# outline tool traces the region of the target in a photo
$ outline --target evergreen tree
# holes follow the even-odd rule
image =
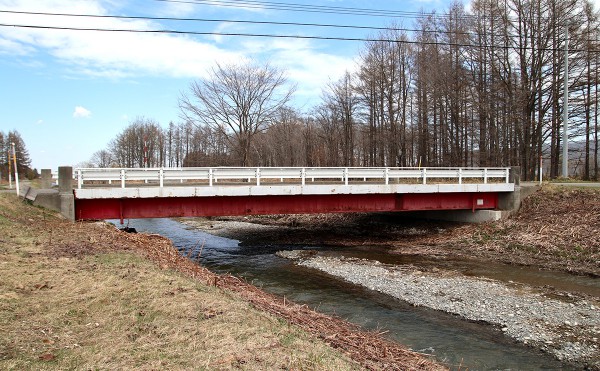
[[[13,149],[12,145],[14,142],[14,150],[16,155],[17,165],[18,171],[21,177],[25,177],[31,174],[31,161],[29,153],[21,136],[19,132],[15,130],[16,131],[10,131],[6,137],[5,144],[5,149],[10,150],[11,156],[11,161],[15,161],[12,158]],[[14,172],[14,169],[11,170]]]

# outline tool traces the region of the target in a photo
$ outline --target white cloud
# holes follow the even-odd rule
[[[21,56],[29,54],[33,52],[34,48],[26,46],[21,43],[13,41],[8,39],[4,39],[0,38],[0,55],[4,54],[14,56]]]
[[[37,121],[36,123],[37,125],[41,125],[45,122],[41,119]]]
[[[86,118],[91,116],[91,111],[81,106],[76,106],[74,111],[73,113],[73,117],[76,118]]]
[[[186,17],[196,14],[202,14],[203,16],[210,15],[221,12],[242,11],[246,11],[252,13],[265,13],[268,11],[262,5],[256,4],[249,6],[244,6],[240,4],[218,5],[218,2],[210,4],[205,3],[203,4],[200,3],[180,1],[182,2],[173,1],[175,2],[167,2],[162,5],[156,14],[159,16]]]
[[[230,22],[223,22],[218,24],[216,28],[212,32],[219,33],[225,33],[244,32],[240,29],[239,24],[234,24]],[[212,35],[212,39],[217,43],[221,43],[226,36],[220,35]]]
[[[334,55],[331,50],[318,50],[314,48],[315,42],[308,40],[237,39],[229,38],[209,37],[200,38],[195,36],[145,33],[53,30],[18,28],[0,28],[0,54],[9,50],[18,50],[22,60],[39,60],[42,55],[51,55],[69,70],[62,73],[72,77],[83,76],[118,80],[128,78],[150,76],[189,78],[203,77],[210,68],[214,67],[216,61],[224,64],[235,63],[249,59],[266,60],[288,71],[291,82],[298,84],[297,96],[304,100],[320,95],[321,88],[329,81],[338,79],[344,72],[356,68],[353,58]],[[147,20],[127,20],[123,19],[38,16],[0,13],[0,23],[38,25],[64,27],[147,30],[169,28]],[[114,3],[110,0],[93,0],[83,1],[61,0],[0,0],[0,9],[7,9],[43,12],[104,15],[109,14],[126,13],[126,3]],[[221,23],[216,26],[207,26],[206,31],[251,31],[238,24]],[[176,10],[184,13],[193,11],[187,7],[180,7]],[[255,12],[260,9],[248,9]]]
[[[161,9],[160,14],[164,16],[165,15],[172,17],[183,17],[192,15],[198,8],[198,4],[191,3],[175,2],[166,2]]]
[[[3,28],[0,37],[0,54],[16,52],[20,55],[35,56],[36,51],[45,51],[73,69],[71,73],[103,77],[121,78],[129,76],[154,75],[180,77],[198,77],[203,75],[205,70],[217,60],[226,62],[239,60],[241,56],[236,52],[221,49],[211,44],[198,41],[190,36],[164,34],[121,32],[78,31],[20,28]],[[59,27],[92,28],[135,30],[149,30],[164,29],[165,27],[150,21],[103,18],[60,17],[1,13],[0,23],[9,24]],[[42,2],[38,0],[0,0],[0,8],[13,10],[60,13],[109,15],[109,11],[100,0],[74,2],[70,0],[50,0]]]

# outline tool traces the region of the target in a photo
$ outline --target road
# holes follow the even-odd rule
[[[550,184],[558,186],[573,187],[597,188],[600,188],[600,182],[582,182],[578,183],[558,182],[551,182]]]

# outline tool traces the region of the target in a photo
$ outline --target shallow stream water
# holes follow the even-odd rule
[[[192,229],[176,221],[168,219],[140,219],[129,221],[129,227],[134,227],[139,232],[147,232],[160,234],[172,240],[175,246],[185,255],[193,248],[192,257],[196,257],[204,243],[199,263],[217,273],[229,273],[241,277],[268,292],[274,293],[299,303],[308,305],[323,313],[333,314],[371,330],[386,332],[386,336],[418,352],[430,354],[438,361],[454,369],[487,370],[548,370],[573,369],[573,365],[565,365],[546,354],[515,342],[491,326],[462,320],[456,316],[425,308],[414,307],[403,302],[335,279],[314,270],[296,266],[291,261],[273,255],[276,251],[299,249],[299,246],[265,245],[245,246],[234,240],[214,236],[204,232]],[[566,274],[545,272],[539,273],[534,269],[508,267],[503,265],[483,267],[472,262],[458,261],[442,261],[412,257],[391,256],[378,249],[354,248],[322,248],[311,246],[310,249],[322,250],[324,254],[351,256],[378,260],[384,263],[421,265],[428,267],[453,268],[466,274],[535,285],[550,285],[559,290],[570,290],[597,295],[600,291],[600,280],[592,278],[571,276]]]

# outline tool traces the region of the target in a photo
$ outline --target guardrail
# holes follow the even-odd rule
[[[260,187],[261,181],[276,180],[281,182],[285,180],[297,182],[304,186],[307,181],[330,181],[336,179],[341,183],[348,185],[350,181],[372,181],[381,182],[387,185],[392,181],[402,179],[416,179],[424,184],[428,184],[428,180],[437,179],[439,183],[444,183],[440,180],[457,179],[456,184],[462,184],[464,179],[481,179],[485,185],[491,179],[496,179],[503,183],[509,183],[510,168],[405,168],[381,167],[373,168],[351,167],[288,167],[284,168],[266,167],[248,168],[222,167],[212,168],[81,168],[75,169],[74,175],[77,180],[78,188],[82,188],[86,182],[101,182],[105,183],[120,182],[121,188],[125,188],[128,182],[158,183],[161,188],[167,183],[176,181],[182,182],[200,182],[212,187],[216,183],[220,181],[242,181],[255,184]]]

